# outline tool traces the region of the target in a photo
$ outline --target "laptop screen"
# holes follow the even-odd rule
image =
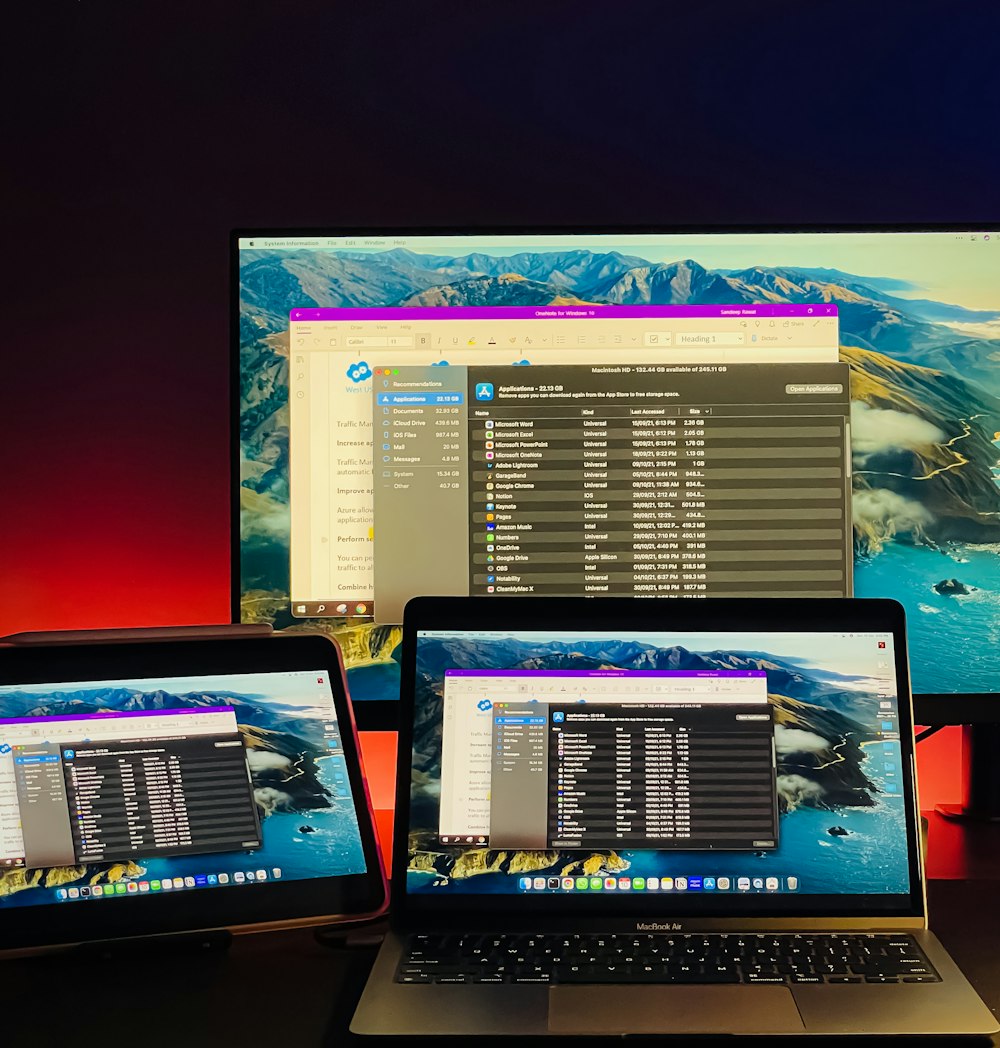
[[[364,873],[366,864],[327,670],[314,670],[0,686],[0,909],[237,887]]]
[[[908,709],[900,710],[893,632],[683,632],[495,630],[417,631],[408,892],[425,898],[474,895],[571,896],[583,900],[654,896],[682,909],[734,908],[739,897],[758,897],[745,905],[788,912],[808,905],[804,897],[876,896],[886,905],[909,896],[914,887],[907,828],[911,798]]]

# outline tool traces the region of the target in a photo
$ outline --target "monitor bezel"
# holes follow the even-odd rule
[[[239,240],[251,237],[296,237],[531,236],[594,236],[635,235],[664,236],[692,234],[720,235],[829,234],[976,233],[998,227],[996,221],[977,223],[797,224],[594,225],[582,230],[582,226],[505,226],[501,225],[293,227],[239,227],[230,233],[230,454],[231,474],[230,569],[231,617],[234,624],[241,621],[240,472],[240,342],[239,329],[240,289]],[[969,692],[913,694],[915,724],[921,725],[950,725],[1000,722],[1000,690],[996,693]],[[399,724],[398,702],[372,700],[355,704],[356,722],[360,730],[396,730]]]

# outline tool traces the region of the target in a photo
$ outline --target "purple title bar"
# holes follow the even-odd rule
[[[13,718],[0,718],[0,725],[22,724],[29,723],[43,725],[48,722],[107,720],[111,719],[182,715],[190,715],[210,713],[235,713],[235,708],[226,706],[215,706],[156,710],[101,712],[86,714],[74,714]]]
[[[766,677],[766,670],[691,670],[674,670],[656,671],[616,669],[592,670],[555,670],[505,669],[445,669],[445,676],[495,677],[502,676],[589,678],[610,677],[669,678],[721,678],[725,679]]]
[[[289,316],[291,321],[390,321],[491,320],[606,319],[735,318],[838,317],[838,306],[827,303],[809,304],[650,305],[512,306],[473,306],[387,307],[299,308],[291,310]]]

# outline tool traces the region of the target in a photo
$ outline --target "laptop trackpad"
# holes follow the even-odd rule
[[[805,1029],[789,989],[782,986],[614,985],[563,985],[550,988],[548,1026],[550,1032],[564,1034],[688,1033],[693,1034],[726,1033],[796,1033]]]

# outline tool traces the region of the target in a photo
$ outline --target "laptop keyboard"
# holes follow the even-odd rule
[[[449,983],[501,984],[506,983],[661,983],[714,984],[737,983],[801,984],[916,983],[941,981],[912,936],[901,934],[791,934],[555,935],[465,935],[412,935],[395,981],[408,984]]]

